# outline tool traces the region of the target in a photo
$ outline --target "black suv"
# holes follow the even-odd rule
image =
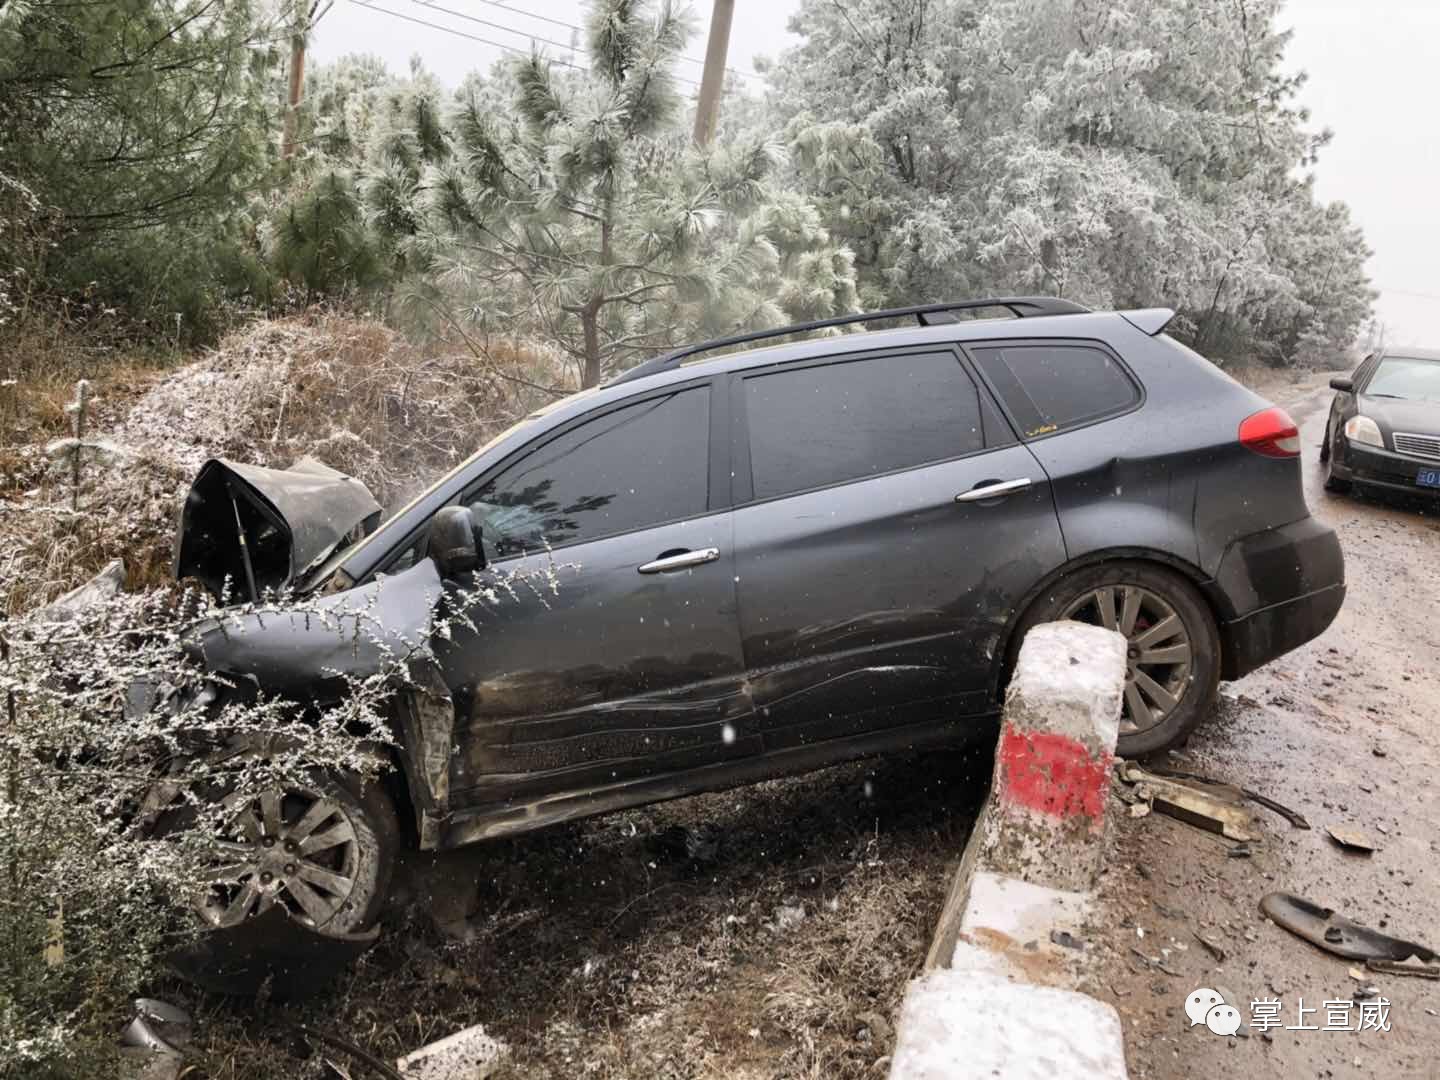
[[[451,580],[567,564],[556,596],[498,604],[478,616],[479,630],[438,643],[429,682],[405,693],[396,723],[405,785],[394,792],[421,848],[441,849],[587,815],[987,732],[1024,630],[1041,621],[1077,618],[1120,630],[1131,642],[1120,751],[1135,756],[1179,744],[1210,708],[1220,678],[1233,679],[1315,637],[1334,619],[1344,595],[1342,554],[1334,532],[1311,517],[1302,493],[1298,431],[1288,416],[1161,332],[1173,313],[1160,309],[1096,314],[1056,298],[1005,298],[871,313],[705,343],[637,366],[603,387],[566,398],[506,431],[369,536],[297,577],[302,589],[333,593],[324,603],[371,606],[402,626],[423,626]],[[328,831],[361,847],[317,877],[329,890],[293,910],[317,928],[350,932],[375,918],[397,834],[393,802],[374,786],[289,794],[266,828],[271,843],[331,812],[357,827]],[[244,633],[201,632],[195,650],[211,668],[284,693],[311,693],[327,672],[368,662],[302,621],[268,619]],[[265,887],[285,898],[283,874]]]

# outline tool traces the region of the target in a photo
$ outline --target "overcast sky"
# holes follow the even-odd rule
[[[1440,110],[1435,107],[1440,59],[1440,0],[1290,0],[1280,22],[1294,30],[1288,66],[1306,70],[1311,78],[1301,98],[1312,111],[1312,126],[1332,128],[1335,136],[1316,169],[1319,197],[1348,202],[1375,252],[1369,267],[1374,285],[1382,293],[1376,308],[1391,340],[1440,347]],[[353,51],[374,53],[401,72],[415,54],[444,81],[453,85],[474,68],[486,68],[508,48],[527,50],[530,34],[557,44],[539,43],[550,55],[563,59],[582,14],[582,0],[374,0],[371,9],[354,0],[338,0],[313,34],[312,58],[321,63]],[[742,74],[751,71],[755,54],[775,55],[795,40],[785,27],[799,0],[737,0],[729,65]],[[707,0],[692,0],[699,30],[676,74],[698,84],[709,13]],[[399,15],[444,26],[443,31],[402,19]]]

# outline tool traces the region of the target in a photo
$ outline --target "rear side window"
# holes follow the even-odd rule
[[[943,351],[869,358],[747,377],[744,386],[754,496],[767,498],[958,457],[985,447],[978,392],[953,352]]]
[[[1110,353],[1095,347],[1068,345],[1026,345],[983,347],[972,351],[976,364],[996,389],[1025,437],[1033,438],[1080,425],[1128,409],[1140,399],[1138,389]]]
[[[709,390],[701,386],[614,410],[554,438],[503,471],[467,499],[473,517],[480,525],[488,556],[499,558],[644,528],[706,513],[708,496]]]

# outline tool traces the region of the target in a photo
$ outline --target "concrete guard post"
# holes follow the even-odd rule
[[[1006,696],[990,791],[952,882],[925,964],[927,974],[912,982],[902,1007],[890,1080],[924,1080],[968,1076],[1125,1078],[1120,1018],[1109,1006],[1076,991],[1085,965],[1082,929],[1103,854],[1104,822],[1127,664],[1125,639],[1117,632],[1074,622],[1041,624],[1026,634]]]

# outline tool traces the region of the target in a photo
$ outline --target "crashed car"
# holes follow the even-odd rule
[[[1326,489],[1342,493],[1358,487],[1440,498],[1440,351],[1393,346],[1364,359],[1351,376],[1331,378],[1330,385],[1335,392],[1320,453]]]
[[[867,755],[977,739],[988,735],[1025,629],[1051,619],[1081,619],[1119,630],[1131,643],[1119,749],[1132,757],[1180,744],[1211,707],[1220,678],[1235,678],[1319,635],[1339,611],[1346,586],[1337,536],[1310,515],[1302,492],[1297,428],[1287,415],[1163,333],[1169,310],[1094,313],[1057,298],[1012,298],[933,305],[834,319],[704,343],[642,364],[601,387],[559,401],[500,435],[361,541],[338,542],[373,510],[352,491],[341,513],[329,495],[293,499],[266,486],[290,481],[221,462],[187,513],[176,569],[211,583],[242,582],[249,595],[279,583],[316,596],[334,612],[374,612],[381,639],[344,642],[311,619],[248,618],[243,634],[215,625],[196,628],[192,653],[213,672],[278,694],[314,698],[337,691],[337,676],[364,676],[478,583],[563,566],[554,594],[515,594],[474,613],[473,629],[432,639],[396,700],[397,783],[387,790],[334,777],[262,801],[245,859],[218,910],[217,925],[237,926],[280,903],[311,927],[337,936],[363,933],[379,917],[399,837],[432,852],[603,812],[766,779]],[[816,337],[815,331],[901,321],[909,327]]]

